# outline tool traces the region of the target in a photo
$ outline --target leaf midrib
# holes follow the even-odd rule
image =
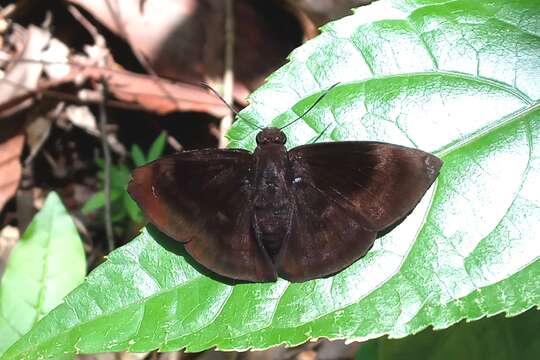
[[[36,313],[32,322],[32,324],[36,324],[39,321],[44,301],[46,286],[45,284],[48,277],[48,263],[50,255],[50,250],[52,235],[52,231],[54,227],[54,220],[58,214],[56,210],[51,215],[49,221],[49,225],[47,233],[46,245],[44,250],[43,261],[44,261],[43,270],[39,280],[41,286],[40,287],[38,294],[37,304],[35,305]]]
[[[500,129],[522,120],[523,117],[540,109],[540,102],[537,102],[527,107],[524,107],[517,110],[504,116],[499,120],[492,123],[472,133],[465,138],[441,148],[433,153],[441,158],[442,157],[450,155],[461,148],[480,140],[485,137],[495,132]]]

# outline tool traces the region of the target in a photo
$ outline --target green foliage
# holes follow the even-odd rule
[[[378,140],[418,147],[442,157],[445,163],[438,181],[414,211],[403,223],[377,241],[367,256],[333,277],[293,285],[281,279],[275,283],[230,285],[211,278],[185,258],[182,247],[150,227],[129,244],[113,252],[63,304],[36,325],[32,331],[8,350],[5,359],[46,357],[59,358],[79,352],[174,350],[184,347],[193,352],[216,346],[220,349],[266,348],[280,344],[294,345],[318,337],[357,339],[371,339],[385,334],[401,338],[431,326],[444,329],[463,319],[473,320],[503,312],[515,316],[540,303],[540,196],[540,20],[540,8],[535,0],[478,2],[474,0],[381,0],[325,27],[323,34],[293,52],[289,63],[272,75],[267,83],[251,97],[252,105],[241,114],[248,122],[239,120],[229,134],[234,147],[253,149],[256,130],[249,123],[280,125],[288,123],[310,106],[320,93],[337,82],[342,82],[300,121],[287,128],[288,146],[294,146],[310,141],[327,129],[319,141]]]
[[[57,194],[53,192],[49,194],[42,209],[34,218],[22,237],[12,251],[8,259],[5,271],[0,283],[0,354],[29,330],[45,315],[62,301],[63,297],[78,285],[82,283],[86,272],[86,262],[81,240],[73,222]]]
[[[371,341],[361,346],[356,356],[356,360],[390,360],[413,359],[446,360],[458,359],[477,360],[489,359],[494,360],[537,360],[540,353],[540,339],[537,334],[540,327],[540,312],[534,309],[512,318],[506,318],[502,315],[469,323],[463,321],[447,329],[438,331],[427,329],[418,334],[401,339],[391,339],[383,338]]]
[[[131,170],[125,164],[113,164],[110,169],[111,189],[111,210],[113,224],[118,232],[125,228],[124,222],[128,219],[137,224],[142,223],[144,219],[143,215],[137,204],[133,200],[126,191],[127,185],[131,177]],[[166,143],[166,133],[162,132],[151,145],[147,157],[138,145],[132,145],[131,154],[134,164],[138,167],[155,160],[160,157],[164,150]],[[93,195],[82,208],[83,213],[88,214],[97,211],[105,206],[105,198],[103,190]],[[97,162],[101,169],[97,176],[103,181],[104,177],[104,160],[100,158]]]

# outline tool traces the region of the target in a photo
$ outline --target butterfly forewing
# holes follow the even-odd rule
[[[253,168],[253,156],[249,152],[241,150],[202,150],[181,153],[165,157],[135,170],[128,190],[143,210],[150,221],[162,231],[174,239],[184,242],[187,252],[198,262],[212,271],[229,278],[256,281],[271,281],[276,279],[275,270],[267,254],[254,237],[251,229],[252,203],[251,172]]]
[[[442,161],[438,158],[421,150],[380,142],[336,142],[334,143],[322,143],[299,146],[289,151],[289,157],[295,178],[309,178],[313,185],[334,202],[338,202],[355,209],[355,216],[361,218],[366,229],[378,231],[386,228],[405,216],[414,208],[437,177]],[[298,182],[292,178],[293,185]]]

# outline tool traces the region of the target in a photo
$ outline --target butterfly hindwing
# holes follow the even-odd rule
[[[213,150],[188,151],[165,157],[137,169],[133,173],[133,179],[129,185],[128,190],[143,210],[150,221],[162,231],[174,239],[182,241],[188,253],[198,262],[210,270],[229,278],[256,281],[271,281],[276,279],[276,273],[268,256],[251,232],[252,204],[253,195],[250,182],[253,165],[253,155],[243,150]]]
[[[338,272],[351,264],[368,251],[376,237],[376,232],[366,229],[350,207],[325,193],[319,189],[308,179],[303,179],[294,186],[294,199],[292,223],[289,233],[283,244],[277,258],[276,265],[280,276],[288,280],[296,282],[322,277]]]
[[[440,159],[426,152],[401,146],[377,142],[337,142],[305,145],[293,149],[289,152],[291,190],[295,200],[293,221],[290,232],[279,254],[278,271],[285,278],[296,281],[329,275],[343,269],[365,254],[372,245],[378,231],[385,229],[407,215],[415,207],[437,176],[442,163]]]

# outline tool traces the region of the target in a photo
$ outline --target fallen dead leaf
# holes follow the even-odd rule
[[[17,61],[17,58],[40,60],[42,52],[49,42],[50,38],[49,33],[35,26],[30,26],[27,30],[14,24],[14,31],[10,42],[17,48],[16,53],[11,62],[6,67],[5,74],[0,80],[0,118],[10,116],[24,108],[28,107],[32,102],[31,95],[37,89],[39,80],[43,70],[43,64],[36,62],[23,62]],[[1,106],[9,103],[12,106]]]
[[[90,110],[88,106],[84,106],[68,105],[65,109],[65,119],[75,126],[82,129],[89,134],[96,137],[101,137],[101,134],[97,126],[97,122],[94,115]],[[123,144],[118,140],[114,134],[108,134],[107,141],[112,151],[122,156],[125,156],[127,152]]]
[[[99,131],[97,127],[97,123],[94,115],[87,106],[68,105],[65,110],[65,114],[68,120],[74,125],[78,127],[95,136],[99,136]]]
[[[175,111],[188,111],[207,112],[218,117],[226,115],[229,111],[225,104],[217,97],[199,86],[179,83],[148,75],[138,74],[126,71],[95,67],[88,67],[83,70],[83,74],[88,77],[97,81],[103,78],[107,81],[108,90],[118,99],[127,102],[134,103],[140,105],[146,109],[161,114],[169,113]]]
[[[40,54],[40,59],[44,61],[44,70],[50,80],[60,80],[64,78],[68,75],[70,71],[70,67],[67,62],[70,52],[69,48],[62,42],[56,38],[52,38],[49,43],[46,50]]]
[[[4,207],[5,203],[15,194],[21,177],[22,169],[20,161],[20,157],[24,143],[24,136],[21,132],[8,138],[4,141],[0,143],[0,172],[3,176],[0,176],[0,210]]]
[[[31,108],[26,119],[25,124],[26,143],[28,147],[29,153],[24,162],[25,166],[31,162],[48,139],[52,125],[62,112],[65,106],[63,103],[57,103],[55,107],[50,110],[44,106],[36,106]]]

